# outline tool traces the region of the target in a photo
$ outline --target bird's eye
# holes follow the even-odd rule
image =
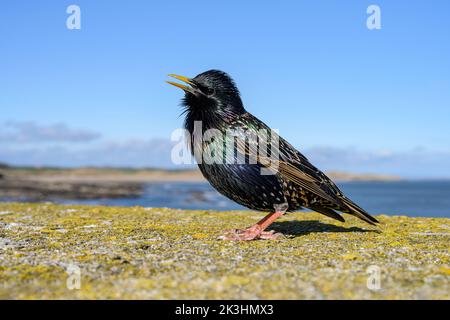
[[[202,91],[207,95],[209,96],[213,95],[215,91],[214,89],[209,87],[204,87]]]

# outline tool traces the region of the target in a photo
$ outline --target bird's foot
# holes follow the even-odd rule
[[[260,225],[255,225],[245,229],[235,229],[226,231],[224,235],[217,238],[223,240],[243,241],[254,240],[272,240],[279,239],[283,235],[280,233],[276,233],[273,230],[269,231],[262,231]]]

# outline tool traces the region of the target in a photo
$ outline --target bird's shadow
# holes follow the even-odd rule
[[[345,227],[329,224],[314,220],[308,220],[306,221],[284,221],[276,222],[271,225],[270,229],[283,234],[284,235],[292,237],[297,237],[307,235],[311,233],[323,233],[352,232],[359,232],[363,233],[367,232],[382,233],[378,230],[369,229],[365,229],[357,227]]]

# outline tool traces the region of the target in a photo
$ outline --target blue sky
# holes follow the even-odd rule
[[[169,138],[172,131],[182,125],[179,103],[181,92],[165,83],[167,73],[175,73],[190,76],[214,68],[228,72],[238,83],[246,108],[279,132],[323,169],[396,174],[412,177],[450,177],[450,26],[448,1],[216,1],[74,1],[2,1],[0,14],[0,161],[14,164],[75,166],[80,165],[156,166],[171,167]],[[374,3],[381,8],[381,30],[367,30],[367,6]],[[66,9],[71,3],[81,7],[81,30],[68,30]]]

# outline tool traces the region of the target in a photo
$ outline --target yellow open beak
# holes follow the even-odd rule
[[[191,86],[187,86],[176,82],[170,81],[166,81],[166,82],[183,90],[191,93],[193,88]],[[174,74],[169,74],[168,76],[175,78],[186,83],[190,85],[192,85],[191,79],[186,77]]]

